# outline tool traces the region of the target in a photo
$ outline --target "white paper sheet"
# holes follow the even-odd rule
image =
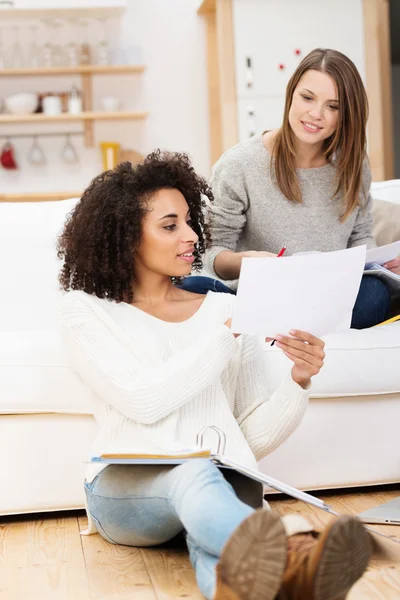
[[[379,247],[367,250],[366,257],[366,264],[375,263],[381,265],[392,260],[400,255],[400,241],[399,241]]]
[[[300,329],[318,336],[345,330],[350,327],[352,311],[358,292],[364,268],[366,253],[365,245],[338,251],[277,258],[243,258],[234,312],[232,322],[232,332],[273,337],[277,334],[287,334],[290,329]]]

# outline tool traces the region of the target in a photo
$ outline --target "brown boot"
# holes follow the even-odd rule
[[[283,574],[287,560],[287,539],[283,524],[278,514],[265,510],[257,510],[240,524],[224,546],[217,569],[217,582],[214,600],[274,600],[281,586]]]
[[[278,600],[341,600],[345,599],[351,587],[361,577],[368,565],[372,552],[372,543],[369,535],[359,520],[350,516],[341,516],[328,525],[321,534],[315,532],[295,535],[288,538],[288,559],[281,590]]]

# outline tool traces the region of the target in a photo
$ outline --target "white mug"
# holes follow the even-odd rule
[[[58,96],[45,96],[42,103],[43,107],[43,113],[47,115],[58,115],[62,113],[61,98]]]

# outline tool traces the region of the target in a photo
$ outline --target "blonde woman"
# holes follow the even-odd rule
[[[275,256],[284,245],[287,255],[303,251],[332,251],[363,244],[373,246],[370,185],[371,179],[366,150],[366,128],[368,105],[365,89],[356,67],[350,59],[338,51],[326,49],[315,49],[304,58],[288,83],[282,126],[278,130],[266,131],[228,150],[213,168],[212,187],[214,195],[212,238],[213,247],[206,257],[206,267],[232,290],[236,289],[242,258],[246,256]],[[390,294],[384,283],[376,278],[369,276],[363,279],[353,313],[352,327],[359,328],[369,327],[387,318],[390,304]],[[193,291],[204,291],[206,287],[227,291],[222,283],[193,277],[186,280],[183,287]],[[386,266],[400,273],[400,258]]]

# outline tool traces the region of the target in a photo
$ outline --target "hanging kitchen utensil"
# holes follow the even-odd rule
[[[41,148],[38,142],[37,136],[33,136],[33,143],[31,147],[28,152],[28,159],[31,164],[37,166],[41,166],[46,164],[46,159],[44,153]]]
[[[8,170],[14,170],[18,168],[15,156],[15,151],[11,142],[8,138],[6,142],[3,146],[0,153],[0,162],[3,167]]]
[[[79,162],[79,157],[73,145],[70,140],[70,136],[68,135],[67,134],[65,144],[62,150],[61,155],[63,159],[66,163],[74,163]]]

